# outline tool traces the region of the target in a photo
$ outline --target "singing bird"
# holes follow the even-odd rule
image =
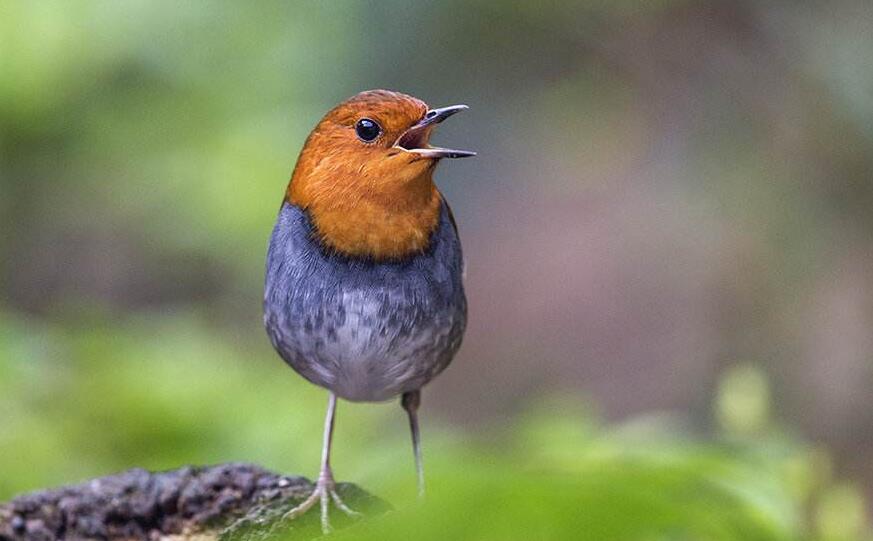
[[[429,139],[434,126],[468,106],[461,105],[432,109],[415,97],[386,90],[370,90],[355,95],[327,113],[307,138],[291,177],[268,247],[264,300],[264,323],[274,348],[292,368],[309,381],[329,391],[320,472],[312,494],[287,516],[292,519],[320,502],[322,529],[330,530],[328,511],[330,501],[347,514],[355,514],[338,496],[330,463],[331,441],[338,398],[358,402],[384,401],[398,396],[409,418],[420,495],[425,490],[417,416],[422,388],[448,366],[460,346],[465,327],[467,306],[462,280],[463,262],[457,227],[447,202],[434,184],[433,173],[440,159],[472,156],[476,153],[430,146]]]

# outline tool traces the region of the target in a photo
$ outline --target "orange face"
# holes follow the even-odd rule
[[[378,260],[400,258],[425,249],[439,218],[441,197],[433,182],[432,172],[440,158],[469,156],[474,153],[429,147],[428,142],[433,126],[466,106],[460,106],[431,110],[420,100],[403,94],[381,90],[361,92],[328,112],[309,136],[300,155],[286,194],[287,201],[307,211],[323,244],[346,255],[366,257]]]

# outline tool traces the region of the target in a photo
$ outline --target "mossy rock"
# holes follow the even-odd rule
[[[314,485],[305,477],[280,475],[251,464],[231,463],[204,467],[185,467],[171,471],[155,473],[137,469],[67,487],[26,494],[0,506],[0,541],[45,541],[91,539],[123,539],[128,541],[182,538],[219,539],[223,541],[254,541],[268,538],[277,533],[287,533],[289,539],[310,539],[321,535],[317,507],[292,522],[282,520],[283,515],[311,494]],[[382,514],[391,507],[387,503],[351,484],[339,484],[337,489],[348,504],[366,515]],[[342,512],[334,511],[331,516],[334,527],[342,528],[351,522]]]

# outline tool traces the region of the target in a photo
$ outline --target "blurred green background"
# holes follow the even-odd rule
[[[314,2],[0,1],[0,498],[139,466],[153,469],[240,459],[314,477],[326,396],[294,374],[273,353],[262,329],[260,310],[265,244],[298,150],[325,110],[361,89],[390,88],[416,95],[434,106],[466,102],[472,109],[441,127],[436,142],[480,151],[478,158],[440,165],[437,181],[453,207],[465,245],[471,318],[464,346],[452,367],[424,392],[424,437],[432,504],[412,509],[414,478],[403,413],[396,404],[339,406],[334,471],[407,510],[348,532],[374,538],[570,539],[868,539],[873,461],[873,4],[866,0],[823,3],[779,1],[533,2]]]

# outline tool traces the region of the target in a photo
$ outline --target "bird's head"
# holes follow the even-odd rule
[[[347,255],[377,259],[399,259],[426,249],[431,235],[439,220],[441,197],[432,180],[434,168],[441,158],[456,158],[476,155],[472,152],[432,147],[429,140],[433,128],[443,120],[467,107],[463,105],[431,109],[422,101],[404,94],[382,90],[361,92],[328,112],[310,134],[299,157],[286,194],[286,201],[305,210],[310,217],[321,241],[326,247]]]

